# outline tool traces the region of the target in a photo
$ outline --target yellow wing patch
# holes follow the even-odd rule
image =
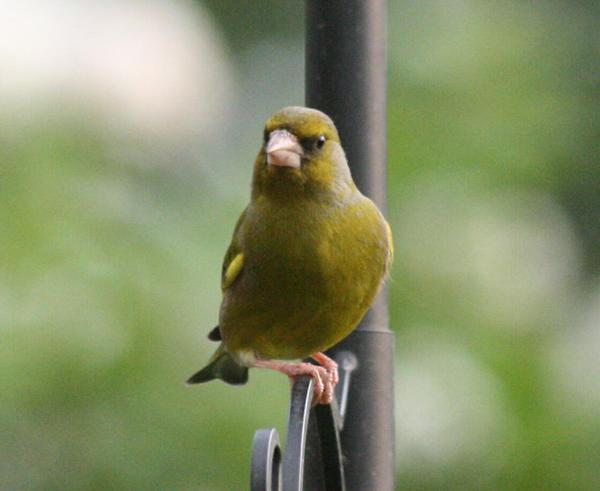
[[[222,290],[227,289],[236,279],[241,271],[243,267],[244,261],[244,257],[243,253],[238,253],[232,260],[229,264],[223,276],[222,283]]]

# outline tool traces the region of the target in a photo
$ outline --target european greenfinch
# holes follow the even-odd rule
[[[244,384],[248,380],[248,367],[270,368],[294,377],[306,374],[314,379],[314,402],[330,404],[338,377],[336,363],[322,353],[348,335],[358,324],[369,308],[389,269],[393,254],[392,240],[389,226],[375,204],[359,191],[353,181],[337,130],[329,117],[318,110],[300,107],[286,107],[268,119],[264,131],[264,139],[255,162],[250,202],[238,220],[222,268],[222,298],[218,326],[211,331],[208,338],[222,342],[207,365],[188,380],[189,385],[219,378],[230,384]],[[283,361],[310,358],[317,363]]]

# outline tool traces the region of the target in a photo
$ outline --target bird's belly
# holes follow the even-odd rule
[[[233,353],[251,353],[259,357],[289,359],[305,357],[331,347],[350,333],[364,315],[377,291],[383,276],[388,250],[377,229],[364,224],[367,217],[362,208],[352,211],[341,208],[327,220],[317,220],[318,213],[306,210],[299,222],[290,227],[286,216],[274,222],[284,225],[272,227],[267,220],[249,219],[243,245],[245,256],[244,266],[237,280],[225,290],[220,315],[220,329],[226,348]]]
[[[365,300],[363,291],[343,284],[338,284],[314,265],[303,263],[296,267],[287,265],[272,269],[254,270],[245,271],[242,280],[225,293],[221,310],[220,326],[224,341],[230,352],[253,352],[257,357],[266,358],[292,359],[305,357],[328,348],[343,338],[353,329],[364,313],[368,304]]]

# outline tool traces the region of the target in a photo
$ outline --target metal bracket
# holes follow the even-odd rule
[[[340,435],[343,428],[347,405],[351,375],[352,371],[357,367],[357,358],[349,351],[336,352],[335,359],[338,364],[340,380],[336,387],[334,399],[330,405],[319,405],[312,408],[313,390],[313,380],[308,377],[299,377],[292,386],[285,452],[282,465],[278,431],[274,428],[256,430],[253,442],[251,480],[251,491],[298,491],[309,490],[346,491]]]

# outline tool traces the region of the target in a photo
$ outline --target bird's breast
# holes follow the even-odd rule
[[[253,350],[262,356],[281,358],[302,357],[330,346],[349,333],[365,312],[381,280],[383,268],[376,264],[383,263],[383,255],[374,249],[377,234],[364,229],[360,222],[361,218],[346,210],[307,209],[279,209],[265,213],[249,210],[242,236],[245,261],[239,280],[226,291],[221,311],[221,325],[232,345]]]

